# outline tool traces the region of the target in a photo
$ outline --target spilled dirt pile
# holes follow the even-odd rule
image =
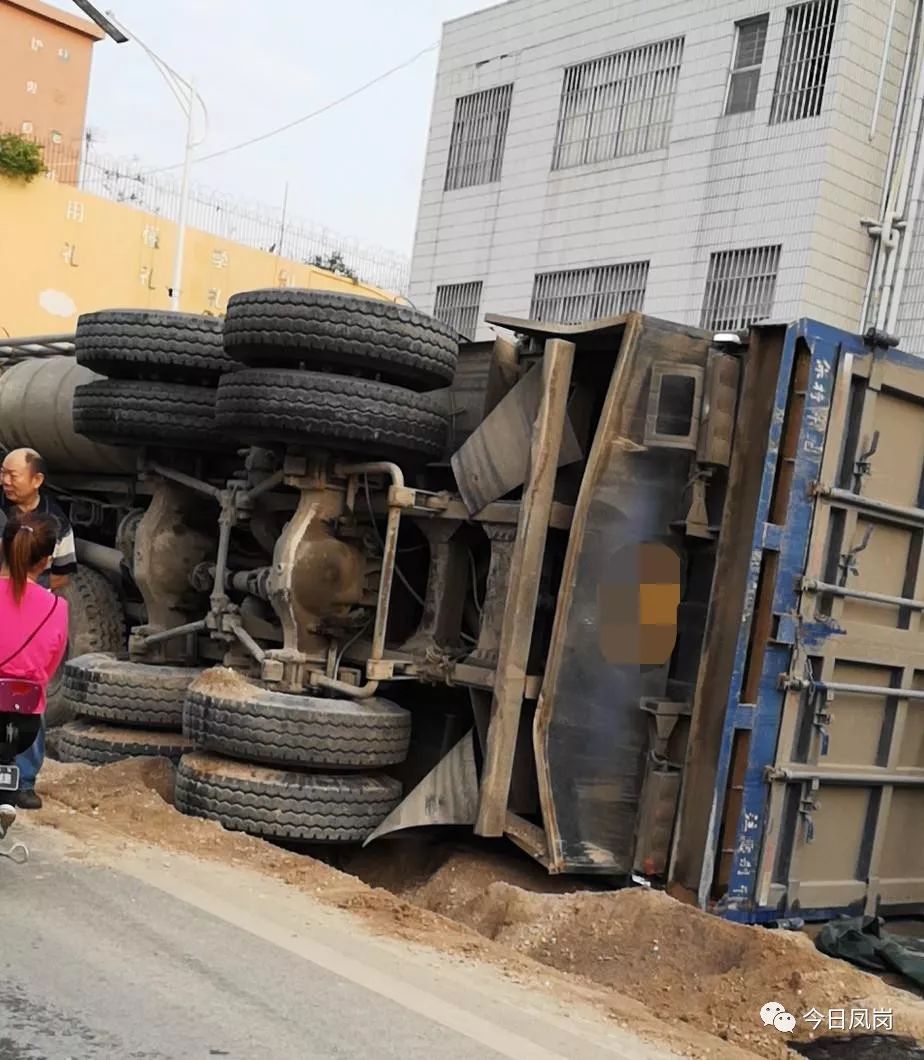
[[[244,834],[229,832],[214,822],[182,816],[173,806],[175,778],[172,764],[167,759],[136,758],[96,768],[47,761],[42,771],[41,792],[47,797],[46,808],[37,818],[41,823],[71,831],[80,831],[80,817],[92,817],[125,837],[210,860],[253,867],[294,884],[311,886],[312,890],[336,889],[350,883],[353,890],[363,887],[359,882],[332,870],[311,858],[297,857]]]
[[[258,691],[257,687],[248,681],[237,672],[226,667],[219,666],[203,671],[190,686],[190,691],[199,693],[203,695],[212,695],[226,699],[239,699],[244,700]]]
[[[821,955],[805,935],[733,924],[687,906],[659,892],[636,889],[607,893],[535,894],[501,881],[491,884],[478,894],[445,891],[446,866],[413,897],[427,908],[450,915],[497,942],[555,968],[593,981],[646,1004],[659,1017],[686,1022],[766,1056],[778,1055],[779,1038],[769,1038],[755,1016],[765,1001],[777,1001],[800,1019],[812,1009],[893,1009],[896,1030],[924,1038],[924,1004],[868,975]]]
[[[42,777],[47,808],[36,816],[40,822],[79,835],[92,829],[86,818],[101,822],[125,841],[138,840],[177,852],[264,872],[337,907],[353,910],[380,932],[449,952],[490,960],[523,982],[542,982],[564,998],[581,996],[605,1007],[615,1020],[699,1057],[759,1056],[779,1060],[792,1056],[779,1032],[761,1026],[757,1013],[763,1004],[775,1000],[800,1018],[813,1009],[892,1009],[895,1032],[924,1040],[924,1002],[818,952],[806,936],[735,925],[681,904],[661,893],[636,888],[619,892],[573,891],[574,881],[549,878],[532,862],[507,855],[500,846],[483,851],[394,841],[377,845],[345,861],[366,882],[305,855],[294,854],[210,822],[181,816],[172,806],[173,769],[167,760],[137,759],[95,769],[48,762]],[[809,1037],[807,1025],[800,1023],[799,1037]]]
[[[373,888],[384,888],[421,906],[474,927],[468,916],[478,914],[468,908],[493,884],[500,881],[527,891],[542,893],[571,893],[586,886],[572,877],[551,876],[534,860],[511,849],[506,840],[485,841],[475,850],[465,843],[459,844],[414,836],[404,837],[399,835],[374,844],[346,858],[341,867]]]

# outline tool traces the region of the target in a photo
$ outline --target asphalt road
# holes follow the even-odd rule
[[[32,861],[20,868],[0,859],[0,962],[0,1060],[196,1060],[208,1058],[377,1058],[401,1060],[492,1060],[495,1056],[529,1060],[658,1060],[674,1055],[641,1043],[590,1012],[564,1011],[556,1003],[505,980],[496,971],[367,934],[349,915],[322,907],[304,895],[252,873],[140,849],[80,861],[83,851],[46,828],[19,829],[32,848]]]

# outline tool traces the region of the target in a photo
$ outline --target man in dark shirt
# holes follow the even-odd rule
[[[38,453],[29,449],[18,449],[11,452],[4,458],[0,472],[0,482],[3,490],[0,499],[0,533],[11,513],[37,512],[52,515],[59,524],[58,540],[49,573],[39,583],[56,592],[65,587],[77,567],[74,537],[69,521],[60,507],[52,498],[42,491],[47,471],[44,461]]]
[[[11,515],[18,512],[37,512],[52,515],[58,523],[57,543],[50,568],[38,581],[43,586],[57,592],[66,587],[77,566],[74,536],[69,521],[55,501],[42,491],[47,471],[45,463],[38,453],[30,449],[17,449],[7,454],[0,468],[0,483],[2,490],[0,501],[0,533]],[[36,778],[43,764],[45,750],[44,727],[31,748],[16,758],[20,771],[20,787],[17,799],[18,805],[25,809],[41,809],[42,801],[35,791]]]

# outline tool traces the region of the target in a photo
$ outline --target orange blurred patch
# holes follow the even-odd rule
[[[605,660],[612,665],[664,665],[670,660],[677,639],[677,612],[681,599],[680,577],[681,567],[680,558],[670,547],[657,543],[624,549],[614,559],[614,570],[610,573],[618,578],[618,582],[601,585],[598,594],[600,647]]]
[[[675,626],[677,612],[680,602],[680,583],[658,584],[643,584],[639,588],[639,621],[641,626]]]

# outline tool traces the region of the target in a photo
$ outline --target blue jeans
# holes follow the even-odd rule
[[[34,790],[37,777],[44,761],[45,753],[45,732],[43,723],[31,747],[16,757],[16,764],[20,770],[20,790]]]

